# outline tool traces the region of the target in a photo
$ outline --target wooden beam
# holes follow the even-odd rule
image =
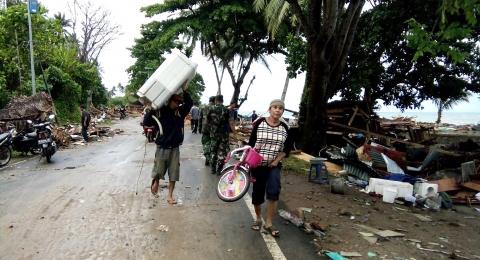
[[[375,133],[361,129],[349,126],[334,122],[329,122],[330,125],[340,127],[346,129],[352,130],[353,131],[365,133],[367,136],[368,137],[373,136],[386,139],[392,141],[421,147],[425,147],[425,145],[420,144],[407,141],[391,137],[386,136],[381,134]]]
[[[355,106],[353,115],[351,117],[348,123],[348,126],[352,126],[351,125],[353,121],[356,116],[359,109],[358,106]]]

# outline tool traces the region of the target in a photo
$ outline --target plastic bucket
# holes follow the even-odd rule
[[[258,152],[253,149],[251,149],[247,152],[249,153],[246,155],[245,161],[249,166],[251,168],[255,168],[261,165],[263,158]]]
[[[391,187],[384,187],[383,192],[383,202],[390,203],[394,203],[395,197],[396,199],[397,193],[398,193],[397,188]]]

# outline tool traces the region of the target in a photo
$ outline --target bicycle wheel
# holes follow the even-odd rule
[[[240,199],[247,193],[250,183],[248,176],[248,172],[243,168],[239,167],[234,171],[234,166],[229,166],[223,170],[220,178],[218,182],[216,192],[218,197],[222,200],[226,202],[232,202],[236,201]]]

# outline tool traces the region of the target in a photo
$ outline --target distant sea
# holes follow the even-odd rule
[[[446,123],[458,125],[475,124],[480,123],[480,112],[451,112],[447,111],[442,114],[441,122]],[[415,121],[420,122],[427,122],[434,123],[437,118],[437,112],[430,112],[416,111],[418,112],[410,111],[406,112],[376,112],[381,117],[390,119],[401,116],[408,117],[413,117]]]

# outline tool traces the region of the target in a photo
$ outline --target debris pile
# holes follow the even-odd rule
[[[80,125],[71,124],[61,127],[53,127],[53,136],[58,145],[63,146],[69,146],[70,144],[79,145],[83,145],[83,138],[81,134],[81,129]],[[110,138],[117,134],[123,133],[123,130],[117,129],[112,129],[108,126],[103,126],[93,123],[88,129],[89,141],[102,141],[102,137]]]

